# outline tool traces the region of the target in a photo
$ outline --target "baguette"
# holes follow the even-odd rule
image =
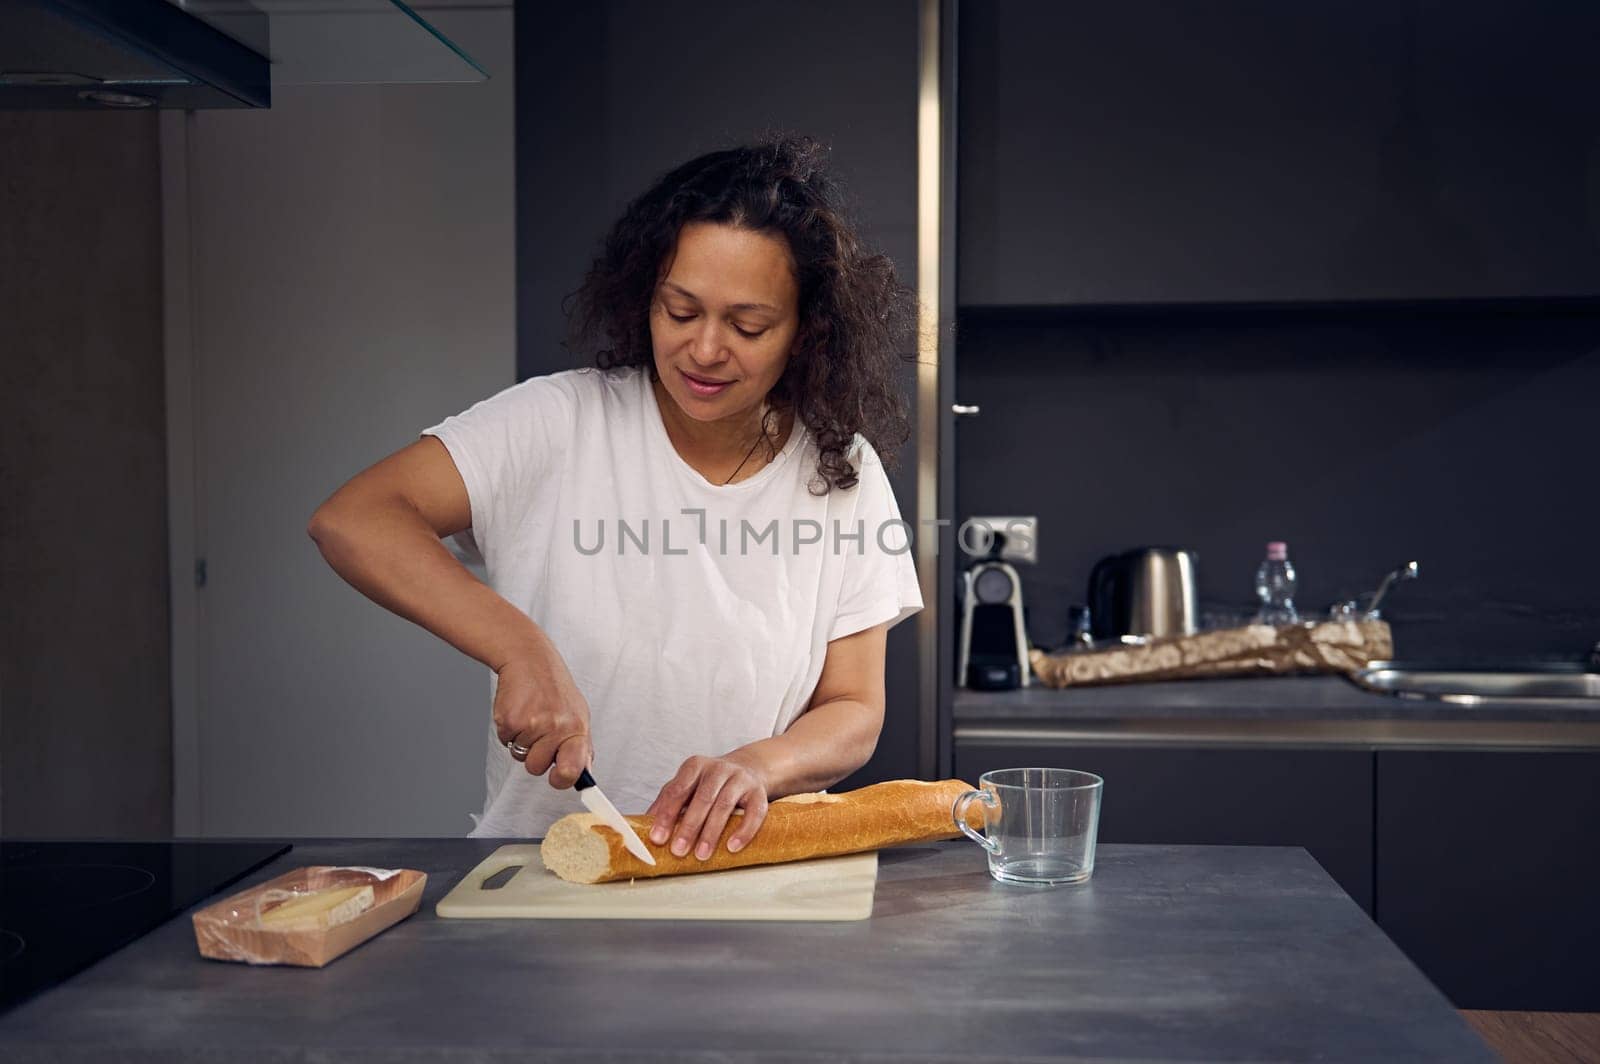
[[[566,881],[591,884],[615,880],[685,874],[856,853],[899,844],[947,839],[960,834],[951,813],[955,798],[973,788],[958,779],[933,782],[904,780],[885,782],[841,794],[805,793],[774,800],[756,837],[740,852],[729,853],[725,843],[739,821],[731,817],[711,857],[701,862],[691,851],[680,858],[670,853],[669,845],[655,846],[647,837],[652,820],[643,816],[626,816],[658,863],[652,867],[628,853],[617,831],[600,823],[593,813],[570,814],[552,825],[539,850],[545,867]],[[973,809],[968,823],[981,830],[980,811]]]

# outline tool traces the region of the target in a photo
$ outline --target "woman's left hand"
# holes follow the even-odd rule
[[[755,836],[766,816],[768,805],[766,782],[759,770],[728,755],[723,757],[694,756],[686,760],[673,778],[662,789],[645,815],[654,818],[649,839],[659,846],[671,842],[670,851],[680,857],[692,851],[701,861],[710,858],[736,808],[744,812],[728,843],[729,852],[738,852]]]

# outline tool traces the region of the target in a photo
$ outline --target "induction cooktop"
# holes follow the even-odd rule
[[[0,841],[0,1012],[82,970],[291,849],[281,843],[69,841]]]

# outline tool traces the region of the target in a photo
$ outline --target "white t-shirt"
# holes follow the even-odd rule
[[[471,529],[456,538],[463,550],[481,555],[489,586],[536,621],[553,640],[590,707],[595,776],[623,813],[642,813],[689,755],[717,755],[782,732],[806,709],[823,667],[828,641],[914,614],[923,604],[910,554],[912,531],[902,520],[879,457],[859,434],[848,455],[860,478],[855,487],[815,496],[807,489],[816,476],[816,442],[797,420],[779,456],[746,480],[714,486],[682,459],[667,436],[646,371],[573,370],[525,380],[420,433],[443,441],[464,481],[471,506]],[[555,819],[582,808],[573,791],[558,791],[511,759],[489,719],[486,771],[487,799],[472,837],[539,836]]]

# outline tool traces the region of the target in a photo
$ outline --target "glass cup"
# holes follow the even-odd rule
[[[1042,885],[1084,882],[1093,872],[1103,778],[1084,771],[1053,768],[1018,768],[985,772],[979,779],[980,790],[968,791],[956,798],[952,808],[953,819],[962,832],[986,849],[991,876],[1004,882]],[[966,820],[972,802],[978,802],[983,809],[984,832],[975,831]]]

